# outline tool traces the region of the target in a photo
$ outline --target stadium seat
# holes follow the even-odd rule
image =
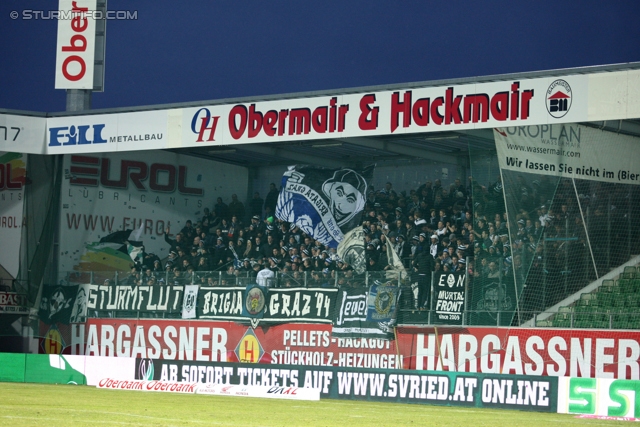
[[[631,276],[632,277],[623,277],[626,278],[633,279],[637,277],[637,268],[634,266],[628,266],[624,268],[623,274],[627,274]]]
[[[600,287],[598,288],[598,292],[601,293],[611,293],[613,290],[615,283],[613,280],[603,280]]]

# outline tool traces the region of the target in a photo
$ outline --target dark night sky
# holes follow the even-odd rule
[[[108,21],[107,26],[107,44],[105,92],[93,95],[93,109],[251,96],[508,73],[640,61],[640,3],[636,0],[622,1],[453,1],[449,2],[360,0],[312,2],[288,1],[266,2],[261,1],[229,2],[194,0],[183,2],[164,0],[108,0],[108,9],[137,11],[137,20]],[[57,20],[11,20],[10,11],[57,9],[58,1],[4,0],[0,4],[0,36],[3,58],[0,62],[0,108],[42,111],[62,111],[65,107],[65,91],[54,89]]]

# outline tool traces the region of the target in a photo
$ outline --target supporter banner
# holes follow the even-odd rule
[[[133,285],[92,285],[87,285],[86,302],[86,306],[87,310],[107,311],[128,311],[145,312],[159,314],[165,313],[180,312],[183,306],[183,298],[185,290],[183,285],[148,286],[146,285],[139,286]]]
[[[204,207],[212,207],[217,196],[229,201],[231,194],[245,194],[247,186],[247,172],[246,168],[160,151],[151,153],[135,153],[65,156],[64,163],[66,178],[62,183],[60,229],[65,238],[60,241],[59,271],[97,272],[118,270],[129,271],[133,262],[127,250],[127,245],[120,242],[101,242],[102,238],[119,231],[125,234],[134,230],[141,234],[140,239],[147,253],[154,253],[161,259],[167,257],[170,246],[164,239],[165,228],[169,228],[171,235],[177,234],[185,224],[186,220],[194,220],[201,217]],[[100,279],[114,277],[109,275]]]
[[[537,376],[608,377],[618,379],[640,379],[640,344],[637,332],[631,331],[514,328],[438,327],[438,333],[432,328],[398,328],[396,341],[368,338],[339,338],[332,336],[331,325],[287,324],[254,329],[231,322],[195,321],[150,319],[137,321],[120,319],[90,319],[87,324],[71,325],[71,330],[63,337],[66,343],[65,353],[107,356],[127,356],[171,360],[224,361],[246,361],[295,365],[451,371],[472,373],[530,375]]]
[[[637,156],[630,153],[637,153],[640,142],[640,138],[609,132],[577,124],[551,124],[544,125],[502,128],[495,128],[494,134],[500,167],[507,170],[579,179],[584,179],[605,182],[640,185],[640,173],[637,169]]]
[[[247,322],[251,318],[257,323],[308,322],[315,323],[331,323],[333,311],[338,291],[336,288],[275,288],[269,289],[268,293],[251,294],[251,289],[263,289],[255,285],[247,288],[241,287],[226,288],[214,287],[201,287],[199,292],[197,310],[199,319],[235,320],[241,322]]]
[[[367,313],[367,305],[368,295],[367,288],[341,288],[339,291],[334,316],[332,336],[339,337],[357,338],[361,337],[386,339],[390,340],[394,338],[393,330],[393,326],[395,319],[387,322],[381,321],[368,320]]]
[[[184,290],[184,294],[182,312],[182,319],[191,319],[196,318],[196,306],[199,287],[198,285],[185,285]]]
[[[610,417],[609,419],[633,419],[637,422],[640,418],[640,380],[619,380],[604,378],[581,378],[563,377],[558,379],[558,413],[582,414],[588,417]]]
[[[39,310],[39,316],[40,320],[48,324],[57,323],[63,323],[68,324],[72,313],[73,306],[78,290],[78,285],[74,286],[44,286],[42,289],[42,295]]]
[[[279,219],[296,224],[301,230],[327,246],[337,248],[339,243],[343,241],[347,232],[360,225],[360,218],[366,202],[367,192],[367,182],[371,180],[373,170],[373,165],[359,172],[349,169],[330,170],[310,167],[291,167],[283,176],[275,213]]]
[[[22,228],[26,221],[23,213],[24,199],[24,188],[26,177],[27,155],[18,153],[6,152],[0,152],[0,230],[2,237],[2,245],[0,245],[0,267],[7,271],[12,278],[16,278],[19,270],[20,253]],[[12,136],[6,127],[0,126],[0,142],[3,136]],[[17,132],[20,128],[15,128]]]
[[[435,299],[435,315],[433,321],[434,324],[463,325],[463,314],[465,307],[466,296],[465,277],[465,273],[441,273],[435,275],[433,284]]]
[[[189,384],[198,383],[213,386],[236,385],[240,387],[266,387],[283,389],[300,387],[319,390],[322,398],[385,401],[389,402],[430,404],[527,410],[549,412],[556,412],[556,401],[558,393],[558,378],[487,374],[460,374],[453,372],[442,373],[379,369],[346,369],[335,367],[302,367],[286,365],[269,365],[262,367],[239,364],[186,361],[144,360],[154,365],[154,381]],[[143,361],[139,359],[136,364]]]
[[[27,305],[27,301],[25,296],[18,294],[14,292],[0,292],[0,314],[4,313],[9,314],[29,314],[29,309]]]
[[[391,282],[383,283],[376,281],[371,287],[368,294],[367,321],[372,322],[382,322],[388,324],[395,324],[397,311],[397,304],[400,291],[398,287]]]

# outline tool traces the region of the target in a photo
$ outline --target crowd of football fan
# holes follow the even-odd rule
[[[551,236],[566,232],[564,224],[571,223],[571,234],[581,236],[580,219],[570,194],[553,197],[556,202],[551,206],[549,201],[555,190],[545,176],[529,185],[521,179],[517,192],[521,209],[513,223],[518,227],[510,246],[509,225],[504,208],[503,189],[500,180],[484,187],[470,177],[466,186],[458,179],[446,189],[438,179],[426,182],[417,189],[397,192],[389,181],[383,188],[369,191],[362,221],[365,238],[365,255],[368,272],[390,270],[387,253],[387,238],[420,290],[412,305],[423,309],[427,304],[432,271],[467,271],[471,281],[478,286],[471,286],[470,291],[481,288],[489,282],[523,280],[527,273],[523,266],[531,266],[528,279],[529,295],[539,292],[542,270],[542,245],[537,244],[543,229]],[[277,276],[284,279],[276,286],[295,286],[304,275],[307,285],[330,286],[348,284],[350,278],[355,277],[352,267],[339,258],[335,249],[326,247],[303,232],[296,226],[277,219],[274,213],[279,192],[274,183],[264,201],[257,192],[246,207],[234,194],[228,205],[219,197],[212,210],[205,208],[202,218],[186,221],[186,225],[177,233],[165,232],[165,241],[170,247],[170,255],[164,262],[152,254],[146,254],[133,269],[129,278],[132,284],[154,284],[166,281],[195,280],[204,285],[223,286],[232,283],[234,275],[256,278]],[[547,256],[561,264],[555,253],[562,253],[558,244],[546,248]],[[583,238],[576,243],[584,246]],[[529,308],[540,309],[533,304]]]

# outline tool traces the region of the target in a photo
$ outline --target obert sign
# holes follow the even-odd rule
[[[93,89],[96,22],[94,18],[94,13],[96,9],[96,0],[60,0],[59,5],[55,89]]]

